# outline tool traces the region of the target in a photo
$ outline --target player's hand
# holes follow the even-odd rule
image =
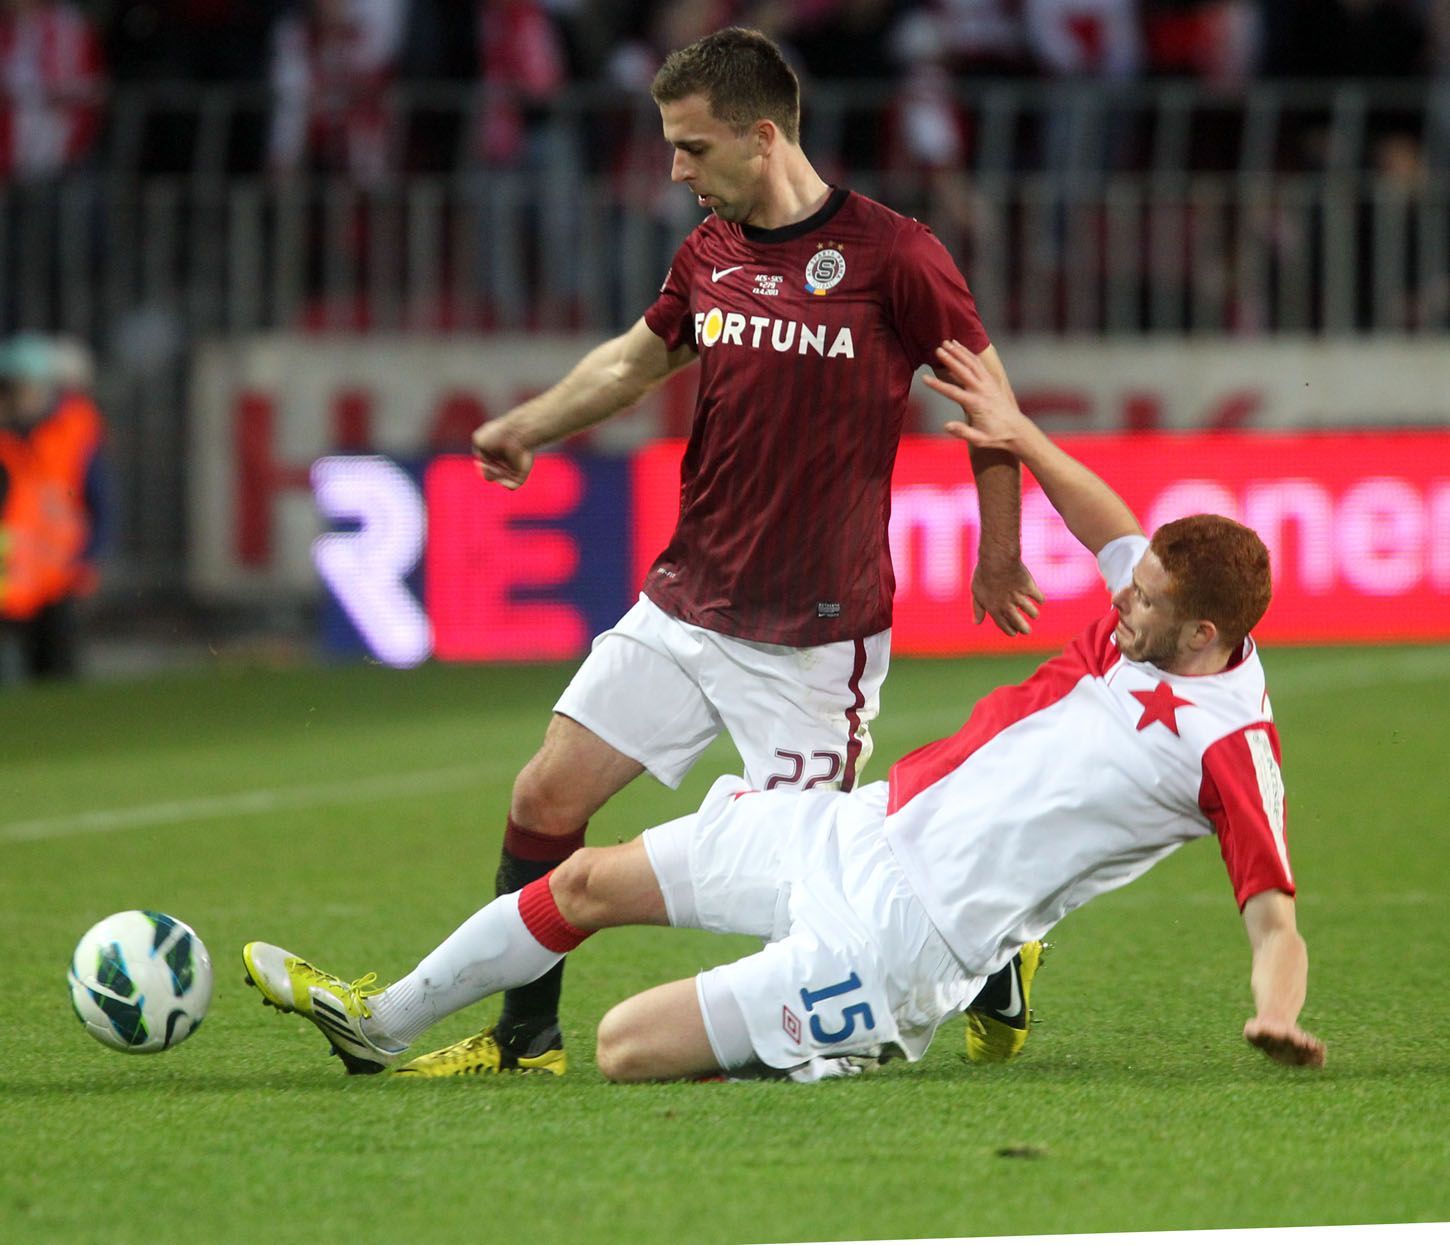
[[[947,340],[936,351],[942,369],[951,380],[929,375],[922,378],[929,387],[958,404],[967,416],[967,421],[951,421],[945,427],[947,432],[977,449],[1001,449],[1016,455],[1020,435],[1031,427],[1002,380],[974,354],[959,342]]]
[[[1244,1038],[1275,1061],[1285,1065],[1320,1067],[1325,1066],[1326,1046],[1320,1039],[1294,1025],[1267,1022],[1255,1017],[1247,1022],[1244,1029]]]
[[[480,425],[471,435],[473,455],[485,480],[497,483],[510,490],[518,489],[528,477],[534,457],[532,450],[525,445],[522,439],[501,420],[493,420]]]
[[[1010,636],[1031,634],[1031,620],[1037,619],[1044,597],[1027,568],[1020,560],[998,561],[979,560],[973,574],[971,587],[975,622],[979,624],[988,616],[1003,633]]]

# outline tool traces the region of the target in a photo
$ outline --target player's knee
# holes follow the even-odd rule
[[[578,927],[588,929],[601,928],[611,923],[606,898],[594,880],[596,866],[606,849],[584,847],[577,851],[555,869],[551,877],[550,886],[556,905],[565,920]]]
[[[569,784],[555,777],[550,767],[539,763],[537,758],[528,764],[515,780],[510,807],[510,817],[517,824],[536,834],[564,836],[571,834],[587,821],[593,810],[585,807],[571,792]]]
[[[638,1082],[650,1080],[658,1076],[658,1062],[638,1024],[630,1016],[630,1010],[627,1002],[611,1009],[600,1022],[597,1035],[596,1062],[601,1075],[613,1082]]]

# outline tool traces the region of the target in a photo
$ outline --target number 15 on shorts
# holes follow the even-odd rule
[[[822,1045],[832,1045],[848,1041],[856,1034],[858,1023],[862,1031],[872,1031],[876,1026],[869,1003],[862,1001],[850,1001],[849,996],[861,990],[863,984],[856,972],[852,971],[846,979],[816,990],[801,989],[800,995],[805,1011],[810,1015],[809,1027],[813,1040]],[[839,1027],[828,1028],[828,1024],[837,1024]]]

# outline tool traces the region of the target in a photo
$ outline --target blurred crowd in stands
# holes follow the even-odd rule
[[[360,325],[386,322],[395,303],[422,325],[495,327],[604,325],[631,315],[691,222],[692,203],[667,183],[668,157],[647,87],[666,53],[730,22],[762,28],[785,48],[805,83],[805,146],[819,171],[926,220],[982,282],[981,257],[996,258],[1007,327],[1175,327],[1194,315],[1232,331],[1438,325],[1450,306],[1444,171],[1450,167],[1450,0],[0,0],[0,331],[65,329],[97,343],[166,307],[189,288],[187,316],[165,312],[171,340],[211,328],[224,307],[237,323]],[[393,205],[421,186],[438,200],[409,199],[406,290]],[[1110,279],[1131,286],[1112,315],[1095,290]],[[1260,196],[1258,174],[1314,182]],[[1217,200],[1194,199],[1198,174],[1218,177]],[[1351,273],[1349,294],[1329,300],[1335,264]],[[1102,187],[1126,174],[1129,207]],[[1097,309],[1069,316],[1070,287]],[[624,223],[655,229],[625,246]],[[263,294],[251,274],[271,271],[275,279]]]
[[[266,102],[233,145],[230,167],[341,172],[366,185],[408,166],[456,165],[457,141],[441,156],[424,142],[397,143],[388,87],[422,83],[482,84],[488,90],[463,139],[478,165],[508,167],[526,160],[531,114],[570,84],[610,84],[642,94],[665,53],[729,22],[758,26],[785,45],[807,83],[843,80],[876,84],[896,97],[918,156],[944,164],[960,156],[960,136],[948,106],[951,84],[968,77],[1108,81],[1184,76],[1229,92],[1256,78],[1419,80],[1450,73],[1450,0],[0,0],[0,180],[45,178],[84,163],[95,151],[112,89],[135,83],[233,84],[265,92]],[[163,133],[144,158],[164,172],[168,145]]]

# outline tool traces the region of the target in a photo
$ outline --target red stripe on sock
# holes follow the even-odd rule
[[[560,863],[584,845],[587,822],[576,830],[562,836],[544,835],[516,823],[510,817],[507,822],[503,849],[518,859],[535,862]]]
[[[518,892],[520,916],[531,935],[546,949],[560,953],[566,953],[574,949],[593,932],[576,928],[563,917],[553,896],[549,882],[550,874],[528,884]]]

